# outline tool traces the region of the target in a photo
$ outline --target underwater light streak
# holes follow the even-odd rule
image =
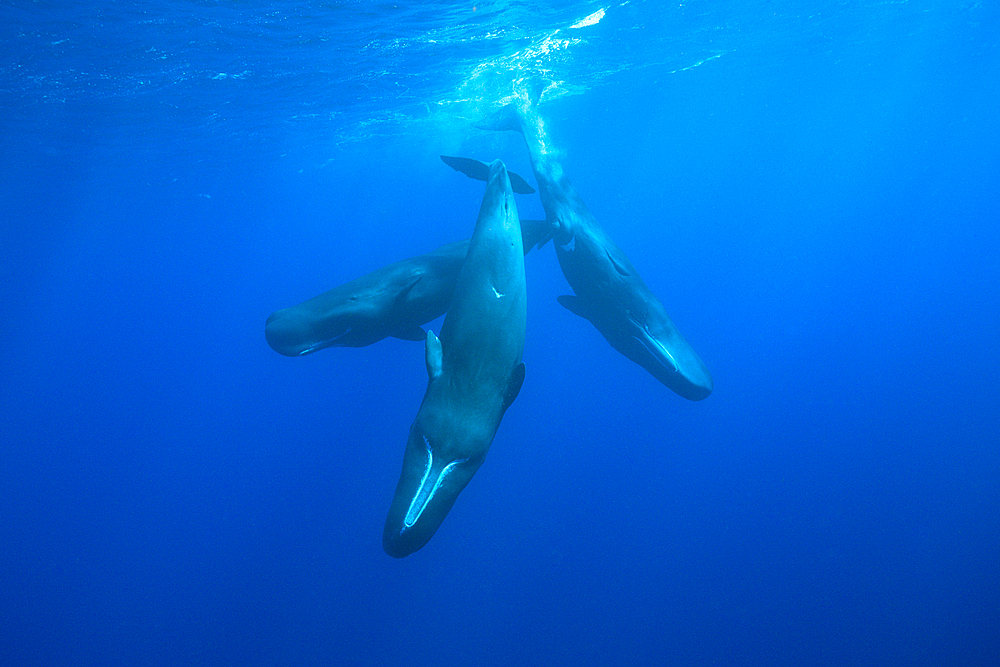
[[[602,8],[577,22],[569,26],[569,29],[578,29],[599,23],[605,17],[606,8]]]

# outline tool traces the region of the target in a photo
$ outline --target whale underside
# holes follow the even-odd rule
[[[525,335],[526,303],[523,243],[509,178],[503,163],[498,160],[489,165],[486,190],[468,253],[438,339],[431,330],[425,336],[425,358],[428,374],[428,386],[409,433],[400,478],[387,515],[383,533],[383,549],[392,557],[403,558],[425,546],[444,520],[459,495],[482,464],[506,410],[517,396],[525,374],[521,358]]]

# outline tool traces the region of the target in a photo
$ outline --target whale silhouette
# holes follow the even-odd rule
[[[383,534],[383,547],[388,555],[402,559],[423,547],[434,535],[462,491],[483,462],[505,412],[518,395],[525,374],[521,357],[525,339],[526,305],[523,241],[508,174],[503,163],[497,160],[488,166],[486,189],[472,239],[439,338],[431,331],[426,332],[425,357],[429,380],[425,394],[409,433],[401,473],[387,516]]]
[[[713,391],[713,380],[705,365],[671,320],[662,304],[646,285],[625,254],[611,239],[593,216],[553,155],[545,138],[543,121],[528,100],[508,105],[477,126],[482,129],[518,131],[524,136],[549,228],[538,241],[539,248],[551,237],[563,273],[575,294],[557,297],[558,302],[573,313],[590,321],[614,349],[641,366],[663,384],[684,398],[701,401]],[[446,163],[474,178],[483,171],[453,158],[443,158]]]

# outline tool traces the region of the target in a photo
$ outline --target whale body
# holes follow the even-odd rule
[[[472,239],[438,338],[431,330],[426,333],[424,350],[429,382],[424,397],[410,430],[400,476],[384,527],[383,547],[388,555],[402,559],[423,547],[436,532],[460,494],[482,464],[506,410],[517,396],[524,378],[523,350],[526,321],[526,304],[523,241],[506,166],[498,160],[489,165],[486,190]]]
[[[423,342],[425,334],[421,326],[444,314],[449,307],[471,241],[467,239],[444,245],[428,253],[396,262],[334,288],[294,306],[276,311],[267,318],[265,325],[265,337],[270,347],[281,354],[292,357],[307,355],[328,347],[363,347],[389,337]],[[547,222],[522,219],[522,249],[525,254],[546,234]]]
[[[509,104],[477,127],[492,130],[512,130],[521,133],[526,143],[549,228],[540,238],[539,247],[552,238],[563,274],[575,294],[558,297],[558,302],[573,313],[590,321],[614,349],[644,368],[659,381],[679,395],[690,400],[703,400],[713,391],[713,380],[705,365],[671,320],[662,304],[643,281],[625,254],[611,239],[592,214],[552,153],[545,138],[543,121],[527,100]],[[447,163],[473,177],[482,171],[450,158]]]

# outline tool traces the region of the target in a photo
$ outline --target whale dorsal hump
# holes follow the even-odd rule
[[[429,378],[432,381],[441,376],[442,372],[442,363],[443,355],[441,343],[432,330],[428,329],[426,333],[425,344],[425,361]]]

